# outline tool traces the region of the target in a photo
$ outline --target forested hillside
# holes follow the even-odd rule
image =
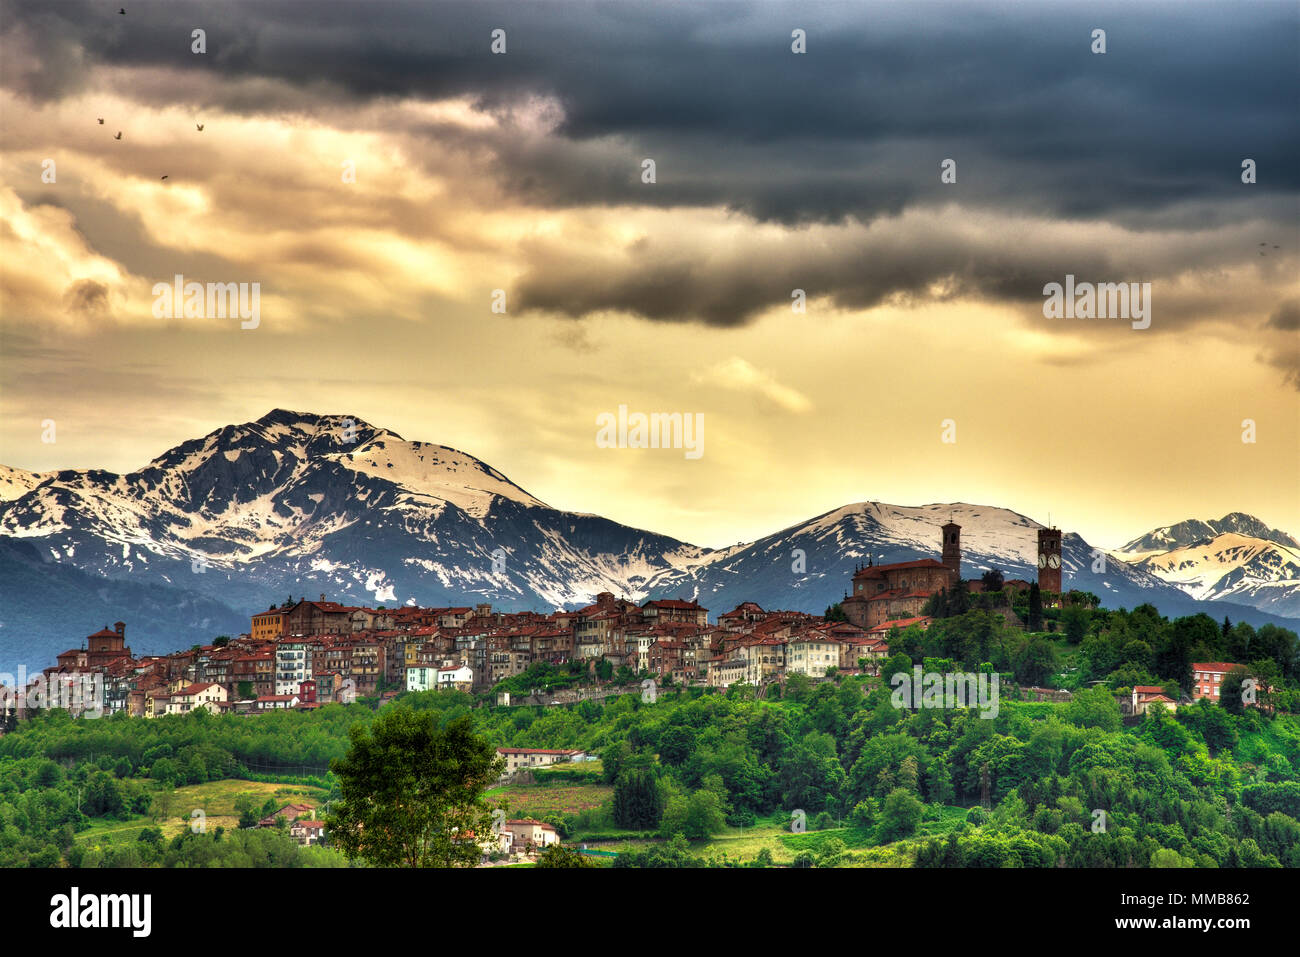
[[[602,760],[539,772],[531,786],[555,798],[544,815],[569,839],[618,850],[617,866],[755,865],[1300,867],[1300,720],[1297,716],[1297,639],[1292,632],[1192,618],[1165,621],[1152,608],[1130,612],[1070,612],[1060,631],[1026,635],[1005,627],[997,614],[977,609],[938,621],[926,632],[896,633],[882,674],[954,668],[1004,675],[996,718],[971,709],[898,708],[881,677],[838,675],[820,683],[795,675],[763,692],[744,684],[722,691],[662,688],[652,703],[633,693],[566,707],[498,707],[457,691],[405,695],[386,707],[434,709],[443,723],[469,713],[479,734],[496,746],[584,749]],[[301,849],[273,831],[164,835],[192,812],[165,798],[177,788],[215,781],[277,777],[317,787],[328,800],[334,783],[327,764],[347,752],[349,727],[375,716],[366,703],[256,716],[72,719],[62,712],[44,713],[0,739],[0,865],[212,864],[229,858],[250,867],[343,863],[329,848]],[[1185,690],[1190,661],[1242,660],[1261,682],[1258,707],[1241,707],[1239,694],[1124,721],[1116,695],[1139,683]],[[85,836],[109,821],[135,823],[136,847],[87,849]],[[1075,688],[1069,702],[1019,701],[1015,681]],[[488,800],[508,800],[537,799],[536,791],[498,789]]]

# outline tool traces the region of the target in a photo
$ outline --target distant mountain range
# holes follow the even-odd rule
[[[1282,531],[1270,528],[1251,515],[1232,513],[1216,521],[1191,520],[1155,530],[1126,544],[1116,554],[1198,599],[1235,601],[1285,617],[1300,618],[1300,543]]]
[[[291,596],[318,596],[355,604],[463,605],[485,600],[508,610],[581,606],[602,590],[634,599],[696,597],[716,615],[744,601],[817,612],[843,597],[856,563],[938,556],[940,526],[951,517],[962,526],[963,574],[972,578],[995,566],[1012,579],[1036,576],[1036,522],[1008,509],[960,503],[907,507],[870,502],[848,505],[747,544],[713,551],[592,515],[553,509],[474,456],[443,446],[413,441],[350,416],[273,411],[262,418],[183,443],[127,476],[94,469],[36,473],[0,466],[0,670],[42,667],[109,621],[124,620],[135,653],[156,653],[248,630],[250,613]],[[1216,523],[1186,523],[1144,535],[1092,571],[1100,554],[1075,533],[1063,536],[1066,585],[1094,592],[1111,608],[1153,601],[1168,616],[1196,613],[1296,626],[1294,540],[1236,513]],[[1201,526],[1212,535],[1262,542],[1290,553],[1239,559],[1241,585],[1205,589],[1202,580],[1183,580],[1175,550],[1199,546]]]

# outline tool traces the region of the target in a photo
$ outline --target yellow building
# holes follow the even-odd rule
[[[250,636],[253,641],[262,640],[276,640],[284,635],[286,616],[284,609],[272,607],[266,612],[251,616]]]

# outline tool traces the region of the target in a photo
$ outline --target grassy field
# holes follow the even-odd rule
[[[509,784],[489,790],[485,795],[489,803],[498,804],[504,800],[511,816],[542,817],[551,814],[572,814],[582,810],[598,808],[612,797],[613,787],[606,784],[557,782],[553,783]]]
[[[915,851],[915,841],[904,841],[882,847],[874,846],[874,827],[843,826],[792,834],[788,816],[772,815],[747,828],[728,827],[708,840],[691,842],[690,853],[701,857],[744,862],[753,861],[765,847],[776,865],[790,865],[801,852],[810,852],[815,858],[831,840],[838,838],[848,848],[840,866],[855,867],[911,867]],[[511,816],[545,817],[549,815],[566,816],[599,808],[612,798],[613,786],[592,782],[540,781],[532,784],[506,784],[486,792],[490,804],[505,799]],[[661,842],[653,832],[635,837],[611,824],[591,830],[579,830],[566,837],[566,844],[585,844],[594,849],[621,852],[642,849]],[[968,808],[947,806],[941,809],[937,818],[923,820],[916,838],[940,837],[965,825]]]
[[[144,817],[126,822],[96,819],[90,828],[77,834],[75,839],[80,843],[94,845],[135,841],[141,831],[148,827],[160,827],[168,840],[190,826],[192,812],[197,809],[204,811],[206,828],[213,829],[220,826],[232,831],[238,827],[238,816],[233,806],[239,794],[251,794],[259,808],[269,798],[274,798],[278,804],[301,803],[319,807],[325,797],[325,790],[316,787],[235,780],[222,780],[203,784],[183,786],[171,790],[170,807],[166,816],[158,818]]]
[[[873,828],[845,826],[792,834],[788,817],[772,814],[748,828],[728,827],[708,840],[692,842],[690,852],[700,857],[750,862],[766,847],[776,865],[791,865],[799,853],[808,852],[817,856],[831,839],[839,838],[848,849],[841,865],[852,867],[911,866],[913,850],[908,841],[884,847],[873,847]],[[143,828],[159,826],[170,840],[189,826],[193,810],[202,809],[208,829],[223,827],[231,831],[239,825],[234,803],[241,794],[251,794],[258,808],[270,797],[278,804],[299,803],[319,806],[326,797],[325,790],[311,786],[229,780],[173,788],[165,818],[142,817],[128,822],[99,820],[75,837],[79,843],[90,846],[136,841]],[[487,791],[486,798],[493,805],[505,800],[511,817],[565,816],[597,809],[611,801],[613,786],[594,782],[545,781],[527,784],[506,784]],[[591,840],[599,831],[618,832],[615,827],[571,834],[566,843],[586,843],[594,849],[621,851],[640,849],[661,842],[656,835],[648,833],[642,838]],[[936,820],[923,820],[918,837],[941,836],[965,823],[967,809],[945,806]]]

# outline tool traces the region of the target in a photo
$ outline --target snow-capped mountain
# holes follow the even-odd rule
[[[990,569],[999,569],[1006,578],[1037,579],[1037,522],[1009,509],[961,503],[908,507],[872,502],[848,505],[751,543],[711,553],[695,566],[661,577],[660,588],[677,593],[689,593],[710,608],[724,611],[749,598],[765,606],[819,611],[845,596],[855,567],[870,560],[880,563],[940,557],[940,527],[950,519],[961,526],[962,576],[974,580]],[[1095,593],[1106,607],[1132,607],[1145,602],[1155,603],[1165,615],[1193,614],[1205,608],[1149,571],[1117,559],[1090,545],[1076,533],[1065,533],[1062,540],[1064,586]],[[1251,620],[1250,609],[1223,607],[1218,613]]]
[[[1194,520],[1155,530],[1125,545],[1118,555],[1199,600],[1230,600],[1286,617],[1300,617],[1300,545],[1286,533],[1272,529],[1253,516],[1235,512],[1217,521],[1205,522]]]
[[[49,473],[25,493],[0,505],[0,534],[35,544],[51,559],[110,580],[157,583],[203,594],[237,608],[258,608],[274,597],[321,592],[351,602],[445,604],[488,599],[503,605],[546,608],[588,601],[598,590],[638,593],[651,576],[697,560],[704,550],[599,518],[554,510],[475,457],[443,446],[406,440],[353,417],[305,415],[277,409],[255,422],[227,427],[173,448],[134,473],[119,475],[96,470]]]
[[[144,467],[123,476],[95,469],[32,473],[5,467],[0,476],[0,669],[18,661],[39,668],[108,620],[127,620],[136,653],[158,652],[247,630],[251,613],[288,596],[316,596],[357,604],[465,605],[484,600],[509,610],[580,606],[604,590],[638,601],[663,597],[698,597],[715,615],[743,601],[819,612],[843,596],[856,563],[938,557],[941,525],[951,517],[962,526],[963,574],[971,579],[993,566],[1010,578],[1035,576],[1037,522],[1006,509],[960,503],[910,507],[871,503],[848,505],[748,544],[713,551],[595,516],[553,509],[474,456],[444,446],[412,441],[354,418],[275,410],[254,422],[226,427],[167,451]],[[1154,601],[1164,614],[1190,614],[1204,606],[1147,570],[1096,551],[1076,534],[1063,537],[1066,585],[1094,592],[1111,608]],[[1257,610],[1228,604],[1215,612],[1249,620],[1273,620]]]
[[[50,473],[31,472],[6,466],[0,464],[0,502],[5,502],[17,498],[26,493],[41,483]]]
[[[1127,543],[1117,551],[1131,562],[1156,553],[1164,553],[1188,545],[1209,540],[1224,534],[1234,534],[1242,537],[1259,539],[1293,548],[1300,548],[1300,543],[1284,532],[1271,528],[1256,517],[1240,512],[1232,512],[1217,520],[1206,521],[1190,519],[1174,525],[1157,528]]]

